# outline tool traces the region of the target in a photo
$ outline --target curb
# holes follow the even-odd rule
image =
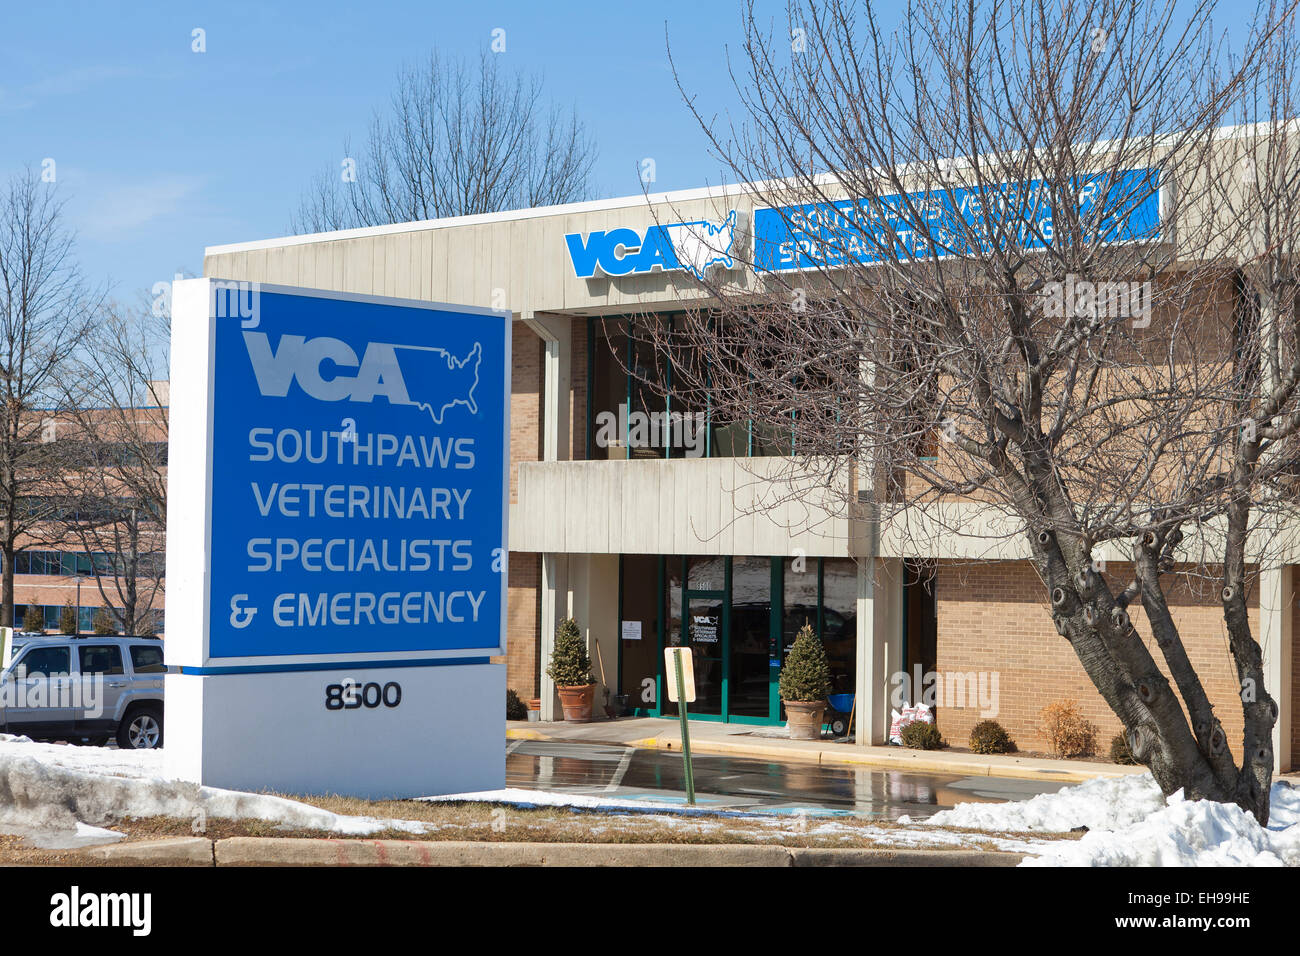
[[[111,866],[203,866],[207,867],[274,866],[500,867],[509,866],[546,867],[860,867],[1008,867],[1018,865],[1024,855],[1005,852],[851,848],[797,848],[744,844],[610,844],[425,841],[235,837],[213,841],[199,836],[94,847],[81,852],[86,856]]]
[[[122,843],[90,848],[82,852],[88,857],[115,865],[148,866],[214,866],[213,841],[202,837],[184,837],[131,843]]]
[[[995,764],[963,757],[954,757],[946,759],[921,756],[922,751],[905,751],[898,754],[840,754],[819,749],[802,749],[746,743],[737,743],[692,739],[692,752],[707,753],[827,765],[874,767],[882,769],[945,773],[967,776],[984,776],[1017,779],[1048,780],[1075,783],[1100,778],[1113,778],[1144,772],[1146,768],[1081,770]],[[601,740],[551,736],[535,731],[522,731],[507,727],[506,739],[557,742],[605,743],[638,748],[681,752],[680,739],[675,737],[651,737],[633,740]]]
[[[1024,856],[1017,854],[975,851],[843,849],[829,848],[806,849],[756,845],[716,844],[638,844],[496,843],[234,837],[215,841],[215,866],[444,866],[695,867],[730,866],[793,867],[836,866],[916,866],[933,867],[1016,866]]]

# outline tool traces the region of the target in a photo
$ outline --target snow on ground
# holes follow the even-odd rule
[[[38,743],[24,736],[0,734],[0,756],[12,754],[36,758],[46,765],[125,777],[161,776],[163,772],[163,750],[124,750],[101,747]]]
[[[161,815],[192,819],[211,818],[258,819],[291,828],[317,829],[347,835],[364,835],[388,828],[419,835],[437,826],[425,822],[341,815],[286,798],[213,788],[163,778],[159,751],[111,751],[103,748],[37,744],[22,738],[0,737],[0,832],[28,835],[39,834],[64,846],[85,845],[121,838],[97,827],[130,816],[139,817]]]
[[[890,846],[920,848],[972,848],[983,845],[1030,855],[1023,865],[1300,865],[1300,790],[1283,781],[1272,786],[1270,828],[1260,828],[1249,815],[1232,805],[1183,800],[1179,793],[1165,800],[1149,774],[1093,780],[1017,803],[964,803],[915,824],[903,817],[896,828],[747,812],[719,812],[677,804],[517,789],[424,798],[439,801],[469,801],[639,813],[625,820],[729,831],[726,817],[744,817],[750,825],[759,818],[773,841],[795,834],[829,836]],[[205,787],[165,778],[161,751],[129,751],[35,743],[23,737],[0,734],[0,832],[21,834],[40,847],[61,848],[115,841],[123,836],[100,827],[131,815],[260,819],[280,826],[362,836],[388,828],[418,836],[439,826],[419,821],[341,815],[286,798]],[[1083,826],[1089,829],[1080,840],[1042,840],[1009,836],[1013,833],[1063,833]]]
[[[1149,773],[1093,780],[1021,802],[1001,804],[960,804],[923,821],[924,825],[952,826],[995,831],[1040,831],[1065,832],[1083,826],[1089,829],[1080,840],[1044,843],[1022,866],[1183,866],[1300,865],[1300,791],[1284,780],[1273,783],[1269,828],[1260,828],[1254,818],[1233,804],[1184,800],[1181,791],[1165,799]]]
[[[1080,826],[1096,829],[1119,830],[1135,824],[1164,807],[1165,803],[1159,788],[1148,773],[1090,780],[1076,786],[1066,787],[1055,793],[1038,795],[1028,800],[1011,803],[963,803],[929,817],[924,823],[986,830],[1068,832]]]

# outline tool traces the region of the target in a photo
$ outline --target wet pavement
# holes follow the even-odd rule
[[[907,772],[874,768],[812,764],[698,753],[692,757],[697,803],[702,808],[825,815],[851,815],[892,821],[905,814],[916,820],[962,802],[994,802],[1026,799],[1038,794],[1057,792],[1065,783],[951,774]],[[682,753],[585,742],[518,740],[507,742],[506,787],[657,803],[686,803]]]

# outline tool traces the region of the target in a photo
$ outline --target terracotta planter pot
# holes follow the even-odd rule
[[[572,686],[557,686],[564,714],[564,719],[568,722],[573,722],[577,723],[590,722],[595,688],[595,684]]]
[[[788,735],[790,739],[809,740],[820,739],[824,712],[826,707],[826,702],[783,701],[788,716]]]

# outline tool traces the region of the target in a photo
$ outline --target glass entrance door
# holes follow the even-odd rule
[[[682,616],[682,644],[691,648],[694,661],[696,700],[689,708],[692,713],[722,717],[725,713],[725,690],[727,675],[725,651],[728,611],[724,591],[688,591],[686,593],[685,610]],[[673,679],[672,675],[665,675],[665,679]]]
[[[779,665],[780,617],[771,604],[773,592],[780,596],[778,562],[766,557],[691,557],[666,559],[664,645],[691,647],[694,664],[696,699],[689,709],[693,717],[753,723],[777,723],[780,705],[776,689]],[[674,676],[664,671],[660,660],[659,716],[676,716],[676,705],[668,701],[667,684]]]
[[[764,722],[778,719],[776,686],[780,660],[778,638],[771,599],[774,583],[772,558],[734,557],[732,561],[730,609],[731,613],[728,631],[728,719]]]

